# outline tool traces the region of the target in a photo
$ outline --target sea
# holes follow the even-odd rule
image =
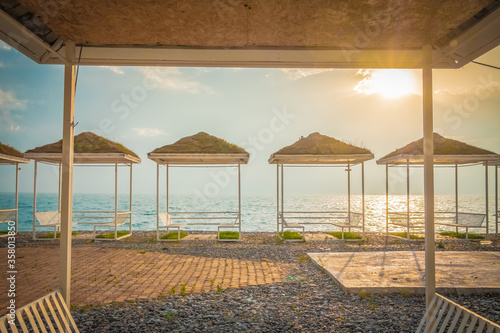
[[[277,204],[275,195],[242,195],[242,232],[249,232],[276,231],[276,219]],[[230,196],[198,197],[187,195],[170,196],[169,211],[174,212],[209,212],[238,211],[238,197]],[[284,203],[285,211],[346,211],[348,204],[346,195],[290,195],[285,197]],[[132,200],[132,229],[144,231],[156,230],[156,194],[134,194]],[[385,231],[386,225],[385,211],[386,201],[386,195],[365,195],[365,231],[381,232]],[[73,211],[114,211],[114,194],[73,194]],[[33,193],[20,193],[18,207],[19,213],[19,231],[33,231]],[[465,212],[484,213],[486,204],[483,196],[474,196],[459,196],[459,211]],[[57,193],[37,193],[36,211],[57,211]],[[435,211],[455,212],[455,197],[451,195],[435,195]],[[406,195],[391,195],[389,203],[390,211],[406,211]],[[0,193],[0,209],[14,208],[14,193]],[[410,211],[424,211],[424,200],[423,195],[412,195],[410,202]],[[489,201],[489,210],[490,232],[495,232],[495,211],[494,195]],[[118,211],[129,211],[129,194],[118,194]],[[354,194],[351,198],[351,212],[361,212],[362,197]],[[188,226],[184,229],[191,230],[217,230],[214,226]],[[307,231],[320,231],[332,228],[322,225],[312,225],[307,227]],[[91,225],[81,225],[75,224],[72,230],[92,230]],[[160,210],[165,212],[166,204],[164,195],[160,200]],[[5,226],[0,225],[2,231]],[[209,220],[202,222],[213,222]]]

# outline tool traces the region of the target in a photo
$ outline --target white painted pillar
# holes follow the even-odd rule
[[[498,165],[496,165],[495,168],[495,231],[497,235],[498,233],[498,215],[499,211],[498,202]]]
[[[117,222],[118,202],[117,194],[118,188],[118,165],[115,161],[115,201],[114,206],[115,204],[114,215],[114,222],[115,220],[114,227],[114,235],[115,241],[117,238]]]
[[[63,297],[68,307],[70,307],[71,273],[71,260],[72,208],[73,199],[72,195],[73,185],[73,166],[74,144],[74,110],[75,88],[75,72],[73,62],[75,51],[75,44],[72,42],[66,42],[65,53],[65,57],[69,63],[65,63],[64,78],[64,105],[63,128],[62,167],[62,186],[61,217],[60,264],[60,269],[59,273],[60,281],[60,289]]]
[[[348,220],[350,224],[351,218],[351,166],[349,161],[347,165],[348,179],[347,183],[348,191]],[[350,233],[350,229],[349,227],[349,231]]]
[[[15,210],[16,208],[15,217],[15,234],[17,234],[18,230],[18,196],[19,178],[19,165],[17,162],[15,165],[16,170],[15,185]]]
[[[361,163],[362,181],[362,209],[363,221],[363,225],[362,230],[364,234],[365,231],[365,195],[364,176],[364,162]]]
[[[485,203],[486,223],[486,235],[490,234],[489,233],[489,215],[488,217],[489,211],[489,202],[488,204],[489,199],[489,195],[488,178],[488,161],[486,161],[485,164]]]
[[[409,159],[407,159],[406,171],[407,185],[407,230],[407,240],[410,240],[410,180],[409,163]]]
[[[389,195],[388,174],[388,170],[389,166],[390,165],[386,164],[386,237],[389,233],[389,227],[388,229],[389,223],[388,224],[389,217]]]
[[[455,223],[458,223],[458,164],[455,164]],[[456,231],[458,234],[458,227],[456,227]]]
[[[281,167],[281,208],[282,220],[284,217],[284,164],[282,164]],[[282,223],[282,231],[284,231],[283,224],[283,220]]]
[[[238,191],[239,209],[239,233],[238,237],[241,238],[241,178],[240,173],[241,175],[240,168],[240,163],[238,163]]]
[[[36,216],[36,205],[37,185],[37,162],[35,159],[34,164],[34,179],[33,198],[33,233],[32,238],[34,239],[36,238],[35,234]]]
[[[61,210],[61,177],[62,165],[63,164],[59,163],[58,168],[58,212],[62,211]]]
[[[423,79],[423,133],[424,171],[424,196],[425,218],[425,273],[426,295],[426,306],[429,306],[432,299],[435,293],[435,246],[434,223],[434,168],[433,157],[434,153],[433,134],[433,98],[432,75],[432,44],[425,44],[422,49],[424,62],[422,71]]]
[[[133,163],[130,163],[130,178],[129,197],[129,209],[130,213],[129,224],[129,233],[132,234],[132,195],[133,173]]]
[[[159,213],[160,215],[159,206],[159,185],[160,181],[159,176],[159,171],[160,165],[157,161],[157,170],[156,175],[157,173],[156,190],[156,203],[157,217],[156,221],[157,231],[157,240],[159,240]],[[167,209],[168,211],[168,208]]]
[[[167,162],[166,167],[166,209],[167,215],[169,212],[169,165]]]
[[[279,225],[279,216],[280,210],[279,205],[280,195],[279,190],[280,192],[279,179],[279,165],[277,162],[276,166],[277,164],[277,232],[279,233],[280,230]]]

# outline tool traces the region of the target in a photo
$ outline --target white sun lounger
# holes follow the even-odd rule
[[[358,228],[362,229],[363,227],[363,215],[359,213],[352,213],[351,211],[349,218],[349,213],[346,218],[344,223],[330,223],[333,225],[341,228],[342,236],[342,240],[344,240],[344,229],[346,228],[350,231],[351,228]]]
[[[453,222],[436,222],[435,225],[454,226],[458,232],[458,228],[465,228],[466,232],[466,239],[468,239],[468,233],[469,235],[468,228],[482,228],[486,229],[486,226],[483,224],[486,219],[486,214],[473,213],[469,213],[459,212],[455,218],[454,216]]]
[[[15,220],[16,212],[18,210],[14,209],[4,209],[0,210],[0,223],[7,223]]]
[[[3,209],[1,210],[0,211],[0,223],[8,223],[12,221],[15,221],[17,209]],[[8,236],[8,233],[4,235],[0,235],[0,237]]]
[[[182,227],[186,226],[186,224],[173,223],[170,214],[166,213],[159,213],[158,216],[160,224],[158,225],[157,234],[157,240],[160,241],[175,241],[180,240],[180,232]],[[176,239],[161,239],[159,233],[160,229],[166,229],[167,235],[169,231],[169,229],[173,229],[176,228],[178,233],[178,238]]]
[[[92,223],[93,225],[93,230],[94,240],[106,240],[106,238],[97,238],[97,232],[96,228],[116,228],[121,225],[127,224],[127,220],[129,219],[129,213],[123,214],[118,213],[120,214],[117,214],[116,219],[114,216],[112,221],[108,223]],[[112,238],[115,240],[124,239],[122,238],[130,237],[131,233],[128,234],[120,237]]]
[[[56,211],[50,211],[46,212],[36,212],[35,215],[39,223],[39,225],[34,225],[33,235],[33,239],[36,240],[36,229],[39,228],[53,228],[54,232],[54,239],[56,239],[57,233],[57,232],[60,228],[61,223],[60,220],[60,212]]]

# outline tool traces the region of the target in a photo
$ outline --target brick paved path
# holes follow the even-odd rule
[[[238,288],[255,285],[281,282],[296,266],[291,264],[193,256],[187,255],[176,255],[154,252],[142,252],[135,250],[100,248],[95,247],[73,248],[72,261],[72,285],[71,302],[76,305],[99,304],[144,298],[171,295],[175,289],[175,294],[180,294],[184,285],[186,294],[217,290],[218,285],[224,288]],[[59,249],[41,248],[17,248],[16,303],[18,307],[28,303],[58,288]],[[0,315],[5,314],[9,300],[7,296],[8,284],[6,273],[6,260],[2,260],[0,278]],[[4,247],[0,252],[0,258],[7,258],[7,251]]]

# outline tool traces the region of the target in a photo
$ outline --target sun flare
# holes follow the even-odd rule
[[[407,70],[385,69],[387,70],[359,70],[357,75],[363,75],[364,78],[353,88],[359,93],[368,95],[377,94],[387,98],[396,98],[411,94],[417,93],[417,85],[413,73]]]

